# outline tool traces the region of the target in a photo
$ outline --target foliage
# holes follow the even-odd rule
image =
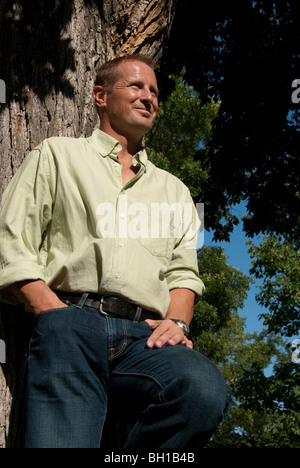
[[[295,335],[299,332],[300,326],[300,253],[299,246],[287,239],[283,240],[275,235],[264,237],[264,242],[257,246],[250,242],[250,254],[253,259],[251,272],[256,278],[263,279],[263,284],[260,288],[260,292],[256,297],[259,304],[267,308],[269,311],[263,314],[264,322],[270,331],[279,332],[283,335],[290,336]]]
[[[190,188],[192,196],[203,202],[203,193],[202,186],[204,181],[208,176],[208,172],[203,167],[200,161],[195,161],[193,157],[199,146],[205,147],[210,139],[212,128],[212,123],[218,114],[219,104],[212,100],[203,105],[196,90],[187,84],[184,79],[184,71],[177,77],[170,77],[175,84],[175,88],[165,101],[161,102],[156,123],[152,131],[147,137],[146,142],[149,149],[149,156],[156,165],[172,173],[178,177]]]
[[[243,307],[252,279],[237,269],[227,264],[228,260],[222,248],[204,246],[198,253],[199,272],[206,286],[206,290],[200,302],[196,305],[194,317],[191,327],[194,347],[213,361],[220,369],[225,379],[230,401],[230,405],[223,422],[209,444],[212,448],[299,447],[299,374],[297,365],[291,363],[291,349],[279,336],[273,333],[271,328],[260,333],[245,333],[245,320],[238,313]],[[214,144],[214,122],[218,115],[220,105],[211,100],[205,104],[193,87],[187,84],[183,72],[179,77],[173,78],[174,88],[169,96],[161,104],[157,125],[148,137],[147,142],[151,158],[156,164],[178,176],[188,185],[195,199],[205,200],[205,225],[213,203],[207,202],[205,185],[210,179],[211,166],[194,156],[198,151],[205,155],[208,146]],[[273,260],[274,266],[273,273],[275,277],[279,269],[279,258],[282,263],[281,274],[290,275],[284,283],[286,288],[292,279],[294,295],[292,302],[296,296],[296,256],[290,248],[287,255],[278,252],[278,256],[271,255],[259,256],[259,250],[253,250],[253,258],[257,258],[257,277],[261,278],[270,268]],[[230,212],[225,223],[236,222]],[[273,375],[267,376],[266,371],[273,364]],[[218,220],[223,215],[219,205]],[[272,248],[276,251],[278,247],[276,241]],[[270,288],[270,299],[273,293]]]
[[[201,324],[201,330],[217,331],[220,327],[224,327],[231,318],[232,312],[242,308],[247,295],[246,293],[252,281],[245,274],[231,266],[227,265],[227,258],[221,247],[208,247],[204,246],[198,253],[199,274],[206,286],[206,290],[201,301],[196,308],[196,317]],[[202,325],[207,322],[206,326]]]
[[[239,379],[238,384],[234,392],[235,399],[238,403],[235,407],[233,412],[235,418],[239,423],[238,438],[240,447],[262,448],[300,448],[299,414],[300,404],[300,379],[299,366],[287,361],[291,356],[285,355],[275,366],[273,375],[269,377],[265,376],[262,369],[255,362],[250,369],[245,370],[243,375]]]
[[[196,89],[202,102],[209,102],[211,98],[221,103],[218,117],[214,123],[213,137],[205,151],[195,151],[194,160],[201,160],[202,168],[209,168],[202,189],[209,209],[205,224],[215,231],[215,239],[228,239],[236,220],[231,215],[230,206],[246,198],[249,215],[244,220],[244,227],[249,236],[262,232],[289,235],[296,239],[299,234],[300,195],[299,132],[300,107],[291,101],[292,83],[298,76],[300,61],[299,47],[300,31],[297,21],[300,10],[299,0],[284,2],[264,0],[231,0],[224,2],[213,0],[199,4],[196,0],[178,0],[176,15],[169,40],[166,44],[160,68],[159,79],[165,96],[173,86],[168,77],[170,73],[178,74],[184,66],[186,70],[185,80]]]
[[[245,320],[239,316],[238,309],[242,308],[251,279],[241,272],[228,264],[222,248],[203,247],[198,255],[200,273],[206,284],[206,291],[201,302],[196,305],[192,329],[195,349],[209,357],[220,369],[226,381],[229,397],[230,405],[223,422],[208,445],[213,448],[256,448],[260,447],[279,448],[300,447],[299,438],[300,377],[299,366],[291,362],[291,349],[279,336],[264,330],[260,333],[244,333]],[[274,367],[273,374],[267,378],[265,371],[273,361]]]

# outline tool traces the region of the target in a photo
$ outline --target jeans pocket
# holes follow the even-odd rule
[[[149,323],[145,321],[141,322],[140,323],[140,324],[145,325],[149,330],[150,331],[152,332],[152,329]]]
[[[61,316],[65,312],[69,312],[72,307],[72,305],[68,305],[66,301],[62,302],[66,303],[67,307],[62,307],[49,309],[42,312],[38,315],[35,330],[38,334],[42,335],[47,327],[48,322],[54,320],[55,322],[58,320],[55,320],[55,316],[58,316],[59,319],[60,314]]]
[[[64,300],[60,301],[62,302],[68,307],[60,307],[48,309],[45,310],[40,313],[37,318],[39,319],[43,315],[51,313],[55,311],[67,309],[71,307],[73,305],[68,301]]]

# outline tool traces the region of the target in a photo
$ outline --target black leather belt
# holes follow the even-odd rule
[[[147,319],[160,320],[161,318],[159,315],[146,309],[125,301],[117,297],[111,296],[103,296],[94,293],[70,293],[56,290],[54,290],[55,294],[61,299],[77,304],[79,304],[82,299],[83,305],[97,309],[101,312],[108,315],[141,322]],[[88,296],[84,299],[85,294]]]

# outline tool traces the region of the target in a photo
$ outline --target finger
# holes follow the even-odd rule
[[[154,347],[160,348],[167,343],[170,345],[175,345],[180,343],[184,340],[184,335],[181,329],[173,323],[161,322],[159,326],[155,330],[150,337],[147,343],[148,348]]]
[[[181,343],[182,345],[187,347],[191,349],[193,349],[193,342],[191,340],[185,339],[187,340],[183,340]]]
[[[165,321],[152,321],[152,326],[154,330],[147,343],[148,347],[152,347],[154,346],[158,348],[162,347],[167,341],[167,340],[172,338],[172,336],[170,333],[165,336],[165,335],[170,327],[170,325]]]
[[[193,349],[193,345],[192,341],[188,340],[181,332],[178,336],[173,337],[167,341],[168,345],[174,346],[175,345],[180,344],[189,348]],[[184,339],[182,339],[182,336],[184,336]]]

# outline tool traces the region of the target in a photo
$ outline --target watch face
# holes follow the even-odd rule
[[[189,330],[185,323],[182,323],[180,324],[185,333],[188,333],[189,331]]]
[[[175,319],[171,319],[180,326],[185,334],[188,335],[190,331],[188,326],[184,321]]]

